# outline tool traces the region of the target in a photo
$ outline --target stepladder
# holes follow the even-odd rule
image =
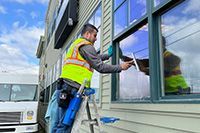
[[[105,130],[104,132],[102,127],[104,124],[113,123],[119,120],[119,118],[111,117],[103,117],[99,114],[97,105],[95,97],[95,90],[91,88],[86,88],[88,89],[84,89],[84,92],[82,98],[83,99],[78,112],[77,113],[74,121],[73,124],[72,128],[71,133],[81,133],[81,125],[84,125],[89,126],[89,132],[92,133],[107,133]],[[92,111],[93,109],[93,115],[91,115],[91,111],[90,109],[93,105]],[[93,127],[96,126],[96,128]]]

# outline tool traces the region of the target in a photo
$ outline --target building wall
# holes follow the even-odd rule
[[[162,102],[164,103],[147,102],[143,103],[139,102],[115,102],[111,101],[112,97],[112,85],[111,81],[112,79],[110,74],[102,74],[100,77],[100,99],[98,105],[99,112],[101,116],[111,116],[119,118],[121,120],[115,123],[103,126],[103,130],[108,133],[112,132],[119,133],[132,133],[136,132],[145,133],[178,133],[199,132],[200,128],[198,123],[200,123],[200,116],[199,118],[200,110],[200,105],[195,103],[191,103],[183,102],[178,103]],[[67,39],[64,45],[61,49],[57,50],[53,48],[54,44],[53,37],[45,51],[45,62],[48,64],[47,69],[51,69],[61,55],[65,52],[71,41],[75,39],[77,35],[80,31],[82,27],[86,22],[92,14],[100,2],[99,0],[79,0],[79,21],[77,25],[73,31]],[[102,0],[101,3],[102,7],[101,30],[101,53],[107,53],[108,47],[112,44],[113,25],[113,0]],[[81,133],[89,133],[89,128],[85,126],[81,126]],[[111,59],[105,62],[106,63],[111,64]],[[94,116],[93,110],[91,110],[93,114]],[[96,132],[97,130],[96,126],[95,128]]]

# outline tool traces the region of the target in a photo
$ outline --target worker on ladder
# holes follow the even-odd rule
[[[85,85],[86,89],[90,87],[90,82],[92,77],[93,71],[93,69],[101,73],[118,73],[122,71],[122,70],[126,70],[133,65],[133,61],[123,62],[122,64],[118,65],[111,65],[103,63],[104,60],[108,60],[112,55],[112,49],[110,49],[108,54],[98,55],[94,47],[94,44],[97,39],[97,37],[98,29],[94,26],[90,24],[86,24],[83,28],[81,33],[81,37],[75,40],[71,45],[67,53],[64,61],[64,65],[62,71],[59,81],[59,83],[56,92],[58,104],[57,119],[58,120],[57,125],[55,125],[53,130],[51,130],[52,132],[61,133],[70,133],[71,131],[71,126],[65,126],[62,122],[65,113],[68,107],[70,101],[74,96],[80,87],[84,79],[87,79],[88,81]]]

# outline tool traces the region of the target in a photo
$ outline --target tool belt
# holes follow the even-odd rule
[[[72,90],[74,90],[74,88],[66,83],[63,78],[59,78],[57,82],[57,90],[58,94],[57,96],[57,100],[59,107],[66,108],[68,108],[69,104],[71,100],[74,96],[72,93]]]

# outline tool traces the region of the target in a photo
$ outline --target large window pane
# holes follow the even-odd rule
[[[99,100],[99,90],[100,92],[99,88],[100,89],[99,85],[100,73],[94,70],[94,71],[91,81],[91,88],[95,89],[96,100]]]
[[[98,52],[100,49],[100,42],[101,42],[100,38],[101,32],[100,28],[98,29],[99,31],[97,35],[97,40],[94,45],[95,48]]]
[[[99,28],[101,24],[101,15],[102,17],[101,12],[101,6],[99,7],[98,8],[95,14],[95,27]]]
[[[130,0],[130,23],[132,23],[136,21],[144,15],[146,14],[146,0],[140,1],[142,0]]]
[[[32,100],[36,100],[35,97],[37,92],[37,88],[36,85],[12,85],[11,92],[11,101],[19,100],[26,101]]]
[[[139,67],[139,70],[134,67],[134,66],[130,68],[126,71],[122,71],[120,74],[120,79],[119,86],[120,88],[119,93],[119,97],[121,100],[132,99],[140,99],[149,98],[150,94],[149,87],[149,78],[148,71],[149,61],[148,36],[148,30],[146,25],[120,42],[120,48],[122,52],[122,55],[120,51],[119,56],[122,60],[126,60],[127,57],[136,59]],[[146,68],[147,71],[145,72],[141,69],[142,65]]]
[[[194,0],[186,0],[186,1],[177,6],[171,10],[162,15],[161,19],[162,27],[161,32],[162,30],[162,43],[164,48],[163,52],[164,72],[164,93],[167,95],[173,95],[193,93],[200,93],[200,65],[199,60],[200,56],[199,52],[200,46],[199,41],[200,43],[200,11],[199,4],[200,6],[200,1]]]
[[[162,3],[166,1],[167,0],[154,0],[154,6],[157,6]]]
[[[0,96],[0,101],[6,101],[10,100],[10,95],[11,85],[1,84],[0,85],[0,93],[1,91]]]
[[[114,3],[114,8],[116,9],[124,0],[115,0]]]
[[[128,23],[127,20],[128,22],[128,17],[127,8],[128,6],[127,1],[118,9],[117,10],[114,14],[114,35],[116,35],[122,31],[122,30],[126,28]]]

